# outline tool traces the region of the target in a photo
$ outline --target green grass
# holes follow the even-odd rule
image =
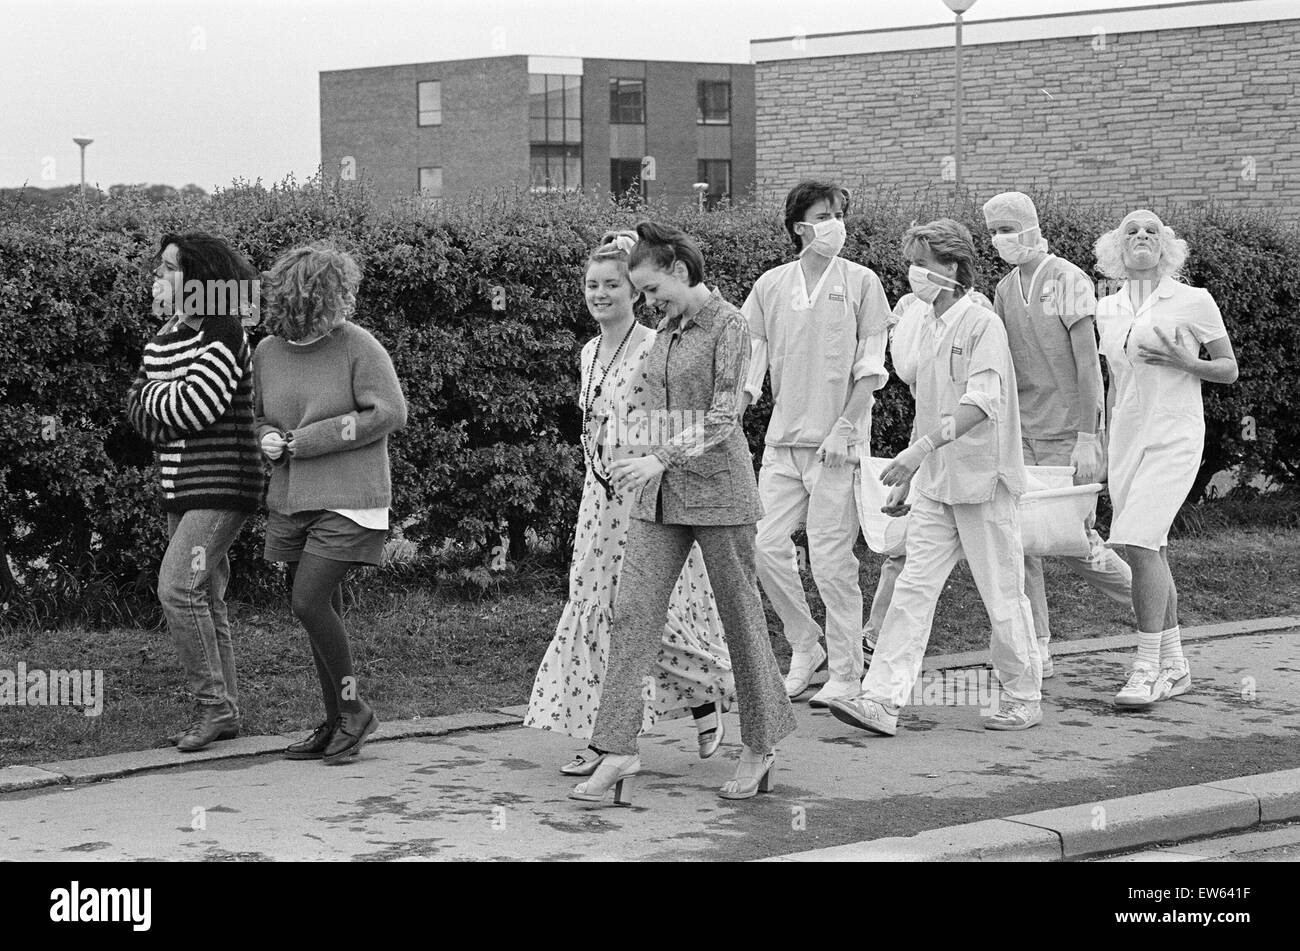
[[[526,570],[493,596],[477,600],[409,582],[378,589],[373,571],[351,580],[345,612],[364,693],[384,718],[397,719],[506,706],[526,702],[535,669],[552,635],[567,595],[567,576],[557,571]],[[0,765],[35,763],[160,746],[164,736],[187,723],[190,712],[182,674],[166,629],[17,629],[0,637],[0,669],[13,670],[21,659],[29,668],[103,668],[106,694],[103,715],[91,718],[66,707],[0,707]],[[1191,527],[1171,542],[1171,561],[1179,588],[1181,623],[1191,625],[1296,613],[1300,600],[1300,528],[1223,528]],[[231,610],[246,733],[263,734],[310,729],[322,715],[307,638],[284,604],[258,605],[233,604]],[[1045,574],[1055,640],[1066,640],[1131,632],[1130,612],[1101,598],[1060,563],[1048,559]],[[988,619],[964,564],[959,564],[943,590],[928,651],[932,654],[987,648]],[[869,598],[877,579],[879,558],[861,549],[863,593]],[[790,652],[769,611],[773,647],[784,665]],[[810,603],[820,623],[823,608],[809,580]]]

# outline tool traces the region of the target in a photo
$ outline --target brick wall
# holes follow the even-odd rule
[[[1175,203],[1198,204],[1211,200],[1300,220],[1300,115],[1297,53],[1300,49],[1300,20],[1109,34],[1103,49],[1095,36],[963,47],[963,182],[983,193],[1042,185],[1123,212],[1146,204],[1158,211]],[[797,179],[812,175],[913,189],[940,184],[953,139],[953,50],[931,49],[761,62],[756,65],[757,175],[760,193],[779,198]]]
[[[442,166],[445,197],[517,182],[527,185],[529,171],[528,98],[527,57],[517,56],[325,72],[321,72],[321,158],[327,176],[337,176],[343,156],[355,157],[358,176],[368,181],[382,197],[408,196],[416,192],[419,166]],[[428,80],[441,80],[442,126],[417,126],[416,83]]]

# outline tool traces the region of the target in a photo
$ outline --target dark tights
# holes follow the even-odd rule
[[[308,634],[321,687],[328,722],[333,722],[341,712],[352,714],[363,709],[346,632],[342,619],[342,581],[352,564],[303,553],[298,564],[290,563],[293,614],[302,623]]]

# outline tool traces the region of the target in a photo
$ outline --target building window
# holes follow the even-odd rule
[[[697,162],[698,182],[707,183],[709,187],[705,194],[705,208],[715,208],[725,196],[729,196],[731,191],[731,184],[730,180],[731,168],[731,160],[702,159]]]
[[[644,79],[610,78],[610,122],[618,124],[644,124]]]
[[[441,198],[443,194],[443,169],[439,167],[421,167],[418,171],[418,185],[421,196],[428,198]]]
[[[702,124],[731,124],[731,83],[726,81],[699,81],[697,85],[697,123]]]
[[[531,146],[530,161],[530,185],[536,190],[553,190],[562,189],[573,190],[581,188],[581,146],[546,144],[535,143]]]
[[[436,126],[442,124],[441,81],[424,81],[417,83],[417,109],[418,115],[417,122],[418,126]]]
[[[617,158],[611,160],[610,167],[611,191],[615,197],[623,197],[630,191],[635,189],[638,195],[644,190],[641,179],[641,158]]]
[[[573,75],[529,74],[530,139],[531,143],[531,185],[538,189],[581,189],[582,126],[581,121],[581,77]]]

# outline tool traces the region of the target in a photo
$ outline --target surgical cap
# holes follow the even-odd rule
[[[1030,232],[1021,242],[1045,252],[1048,247],[1047,241],[1042,236],[1034,204],[1030,197],[1022,193],[1013,191],[995,195],[984,204],[983,211],[987,225],[992,226],[997,222],[1011,222],[1022,232]]]
[[[1006,192],[993,196],[982,208],[987,223],[991,225],[996,221],[1014,222],[1021,231],[1039,227],[1035,206],[1029,196],[1019,192]]]

